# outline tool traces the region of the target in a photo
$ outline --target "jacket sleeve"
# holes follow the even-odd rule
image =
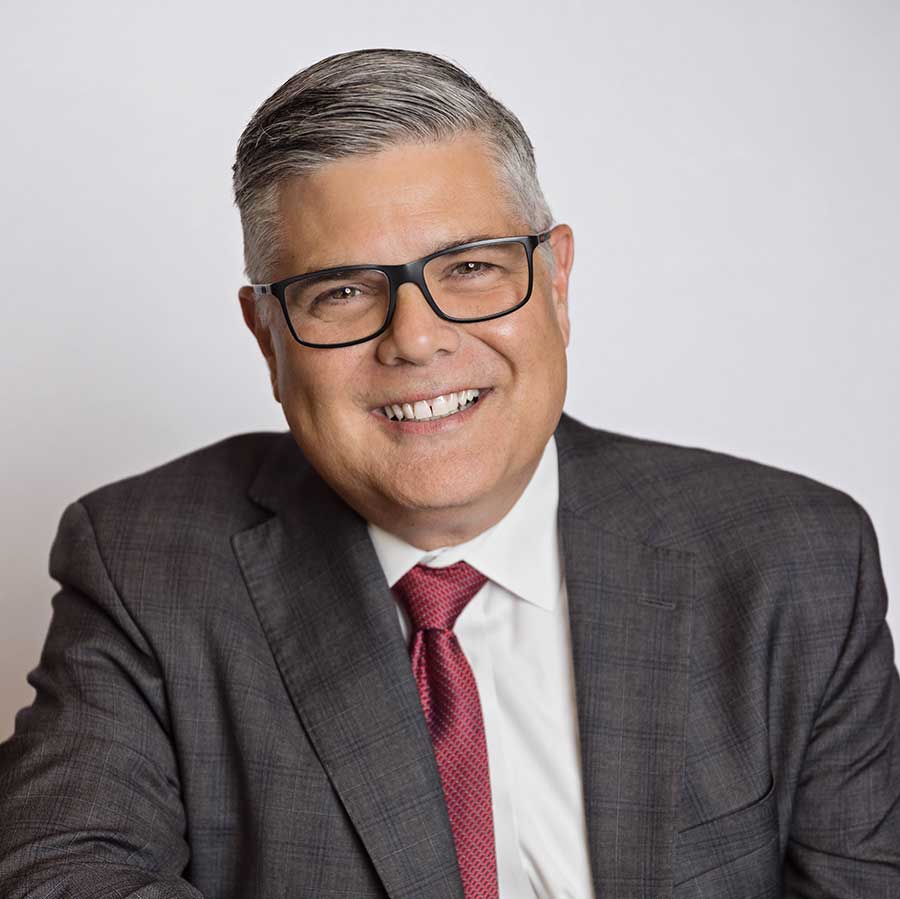
[[[874,527],[866,511],[858,506],[860,528],[857,578],[849,629],[816,715],[799,780],[785,858],[784,881],[786,899],[829,896],[844,899],[885,899],[900,896],[900,690],[891,635],[886,620],[888,600]]]
[[[76,502],[65,511],[51,552],[50,573],[62,587],[52,600],[53,614],[38,666],[27,677],[37,693],[33,704],[17,713],[13,736],[0,746],[0,895],[6,899],[39,899],[50,896],[71,899],[203,899],[200,893],[181,877],[189,859],[177,761],[172,742],[160,667],[136,620],[127,611],[107,572],[86,507]]]

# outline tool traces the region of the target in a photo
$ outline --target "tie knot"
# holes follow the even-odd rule
[[[434,568],[419,564],[410,569],[392,588],[395,595],[406,608],[415,630],[434,629],[451,630],[461,612],[487,580],[484,575],[462,560],[446,567]]]

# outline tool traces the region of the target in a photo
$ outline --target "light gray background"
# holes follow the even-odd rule
[[[900,475],[900,383],[898,298],[900,211],[900,6],[894,1],[523,3],[495,0],[298,3],[48,3],[6,4],[3,13],[0,238],[3,277],[2,412],[0,659],[0,740],[12,731],[14,711],[33,699],[24,674],[35,666],[51,611],[47,553],[65,504],[90,489],[236,432],[284,427],[255,347],[240,318],[235,292],[242,281],[238,217],[230,202],[230,168],[238,135],[257,105],[291,73],[332,52],[367,46],[408,46],[447,55],[472,73],[521,117],[535,144],[543,183],[557,218],[573,225],[576,237],[568,411],[588,422],[613,430],[733,453],[810,475],[849,492],[868,509],[879,535],[895,636],[900,632]]]

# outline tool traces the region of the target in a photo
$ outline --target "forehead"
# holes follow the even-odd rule
[[[351,157],[325,165],[312,174],[287,181],[278,193],[282,250],[281,261],[285,275],[345,264],[376,262],[386,264],[403,263],[453,243],[490,236],[506,236],[522,233],[523,224],[512,208],[508,191],[488,146],[481,136],[468,134],[431,144],[403,144],[371,155]]]

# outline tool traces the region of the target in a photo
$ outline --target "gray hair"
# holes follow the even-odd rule
[[[278,190],[286,179],[309,174],[329,162],[354,155],[374,153],[399,144],[441,141],[471,130],[485,138],[515,206],[529,227],[538,232],[551,228],[552,215],[538,183],[533,147],[519,119],[459,67],[440,57],[416,50],[367,49],[330,56],[295,74],[260,106],[240,137],[233,172],[233,187],[243,229],[246,276],[257,283],[268,280],[279,253]]]

